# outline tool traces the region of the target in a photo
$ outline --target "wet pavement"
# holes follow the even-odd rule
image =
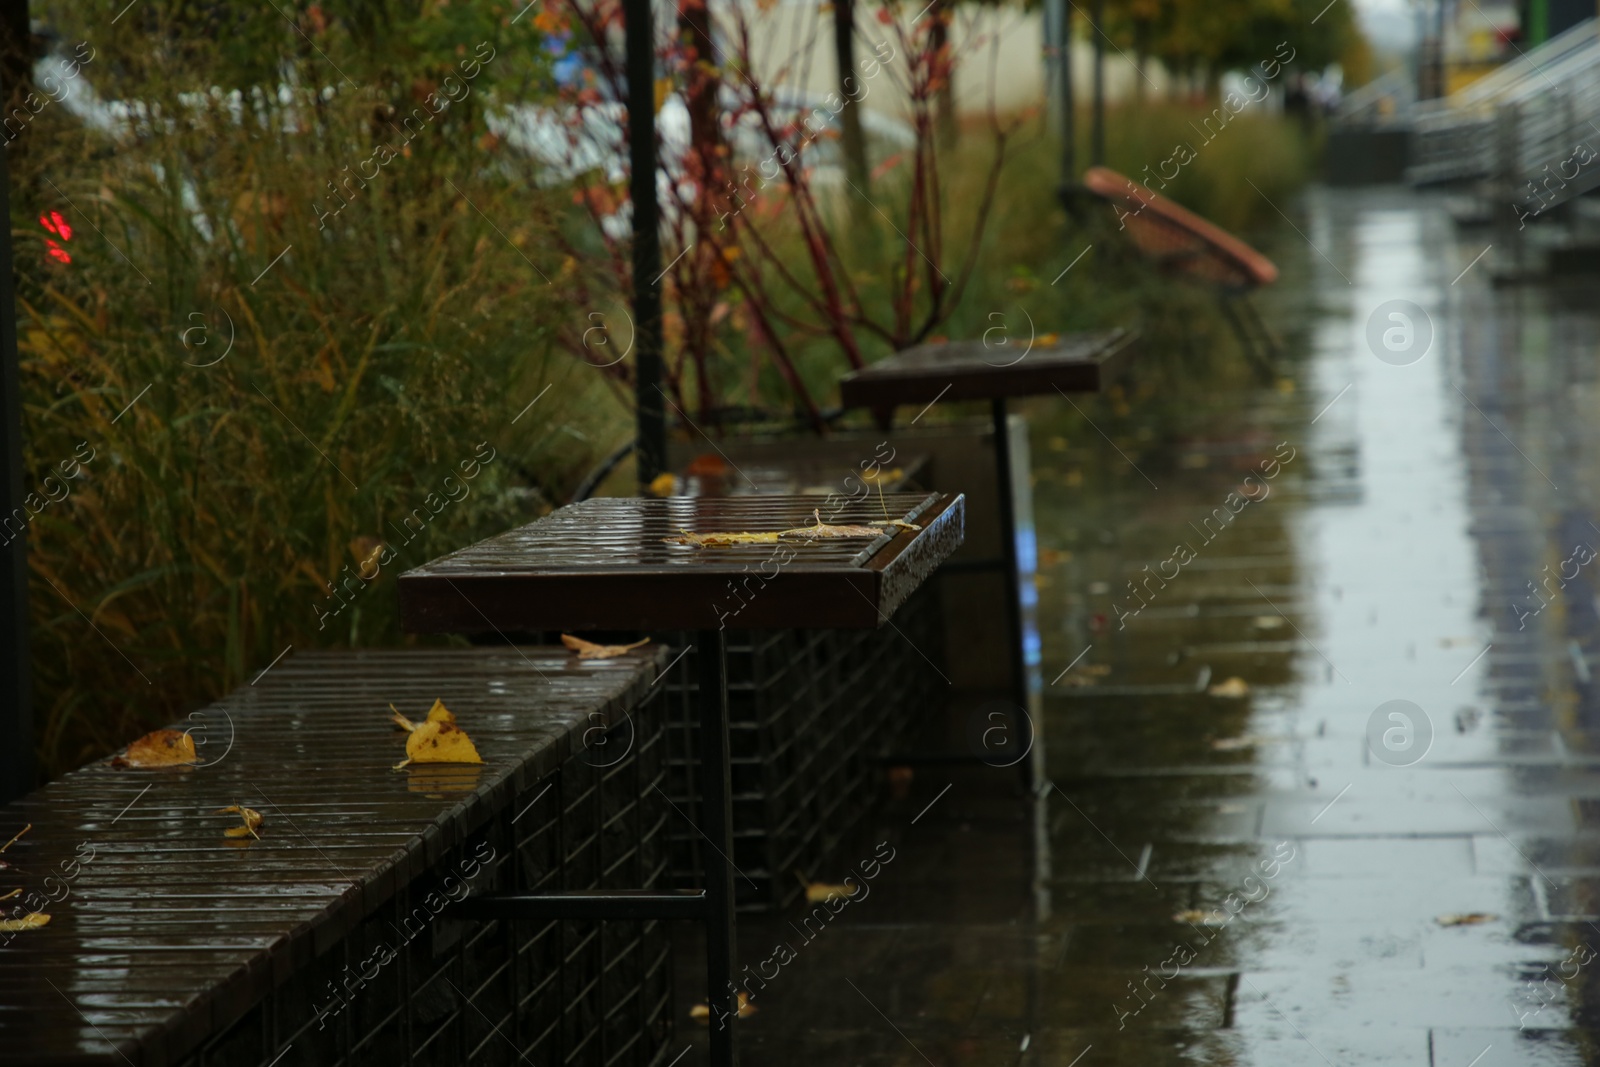
[[[1012,770],[923,768],[846,851],[871,891],[807,925],[802,912],[742,922],[741,961],[751,964],[757,1012],[742,1025],[745,1062],[758,1065],[1409,1065],[1487,1067],[1600,1063],[1592,1034],[1600,1024],[1600,528],[1591,502],[1600,486],[1600,308],[1581,286],[1494,290],[1489,236],[1452,228],[1440,201],[1397,191],[1313,191],[1298,225],[1313,248],[1284,249],[1285,280],[1268,316],[1290,341],[1284,381],[1233,388],[1197,381],[1195,402],[1113,447],[1084,433],[1064,440],[1051,404],[1031,407],[1038,538],[1049,785],[1030,803]],[[691,1003],[694,951],[685,942],[678,999]]]

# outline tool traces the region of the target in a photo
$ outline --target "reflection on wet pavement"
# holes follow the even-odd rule
[[[1050,405],[1032,406],[1044,679],[1088,652],[1046,691],[1049,786],[1031,812],[1011,771],[920,768],[910,793],[880,811],[855,853],[890,840],[897,858],[817,937],[776,916],[742,923],[741,946],[752,964],[786,940],[797,957],[758,994],[742,1039],[749,1064],[1209,1064],[1490,1066],[1600,1063],[1592,1037],[1600,1022],[1600,732],[1600,530],[1588,501],[1599,480],[1600,308],[1559,291],[1491,289],[1488,260],[1459,276],[1489,239],[1453,230],[1438,201],[1401,192],[1317,192],[1310,197],[1304,254],[1290,260],[1276,322],[1294,337],[1293,387],[1207,388],[1129,456],[1086,434],[1063,443]],[[1046,848],[1033,847],[1036,814]]]

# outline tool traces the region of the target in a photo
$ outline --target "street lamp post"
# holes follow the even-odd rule
[[[665,463],[665,427],[661,348],[662,309],[659,284],[661,275],[660,220],[657,187],[653,11],[651,0],[623,0],[629,141],[631,168],[632,300],[635,329],[636,441],[636,459],[639,484],[646,487],[663,471]]]
[[[0,802],[11,800],[31,790],[35,780],[27,594],[27,556],[25,531],[19,531],[3,546],[0,561]],[[0,149],[0,458],[0,501],[5,518],[21,512],[25,490],[22,445],[20,382],[9,203],[9,150]],[[0,48],[5,49],[0,64],[0,102],[8,103],[26,80],[31,57],[28,0],[0,0]]]

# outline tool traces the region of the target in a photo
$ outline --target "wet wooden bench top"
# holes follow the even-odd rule
[[[965,498],[950,494],[897,493],[841,502],[820,518],[833,526],[900,520],[917,528],[888,526],[880,536],[702,547],[670,541],[685,531],[771,533],[815,525],[824,503],[815,496],[751,495],[721,497],[599,498],[568,505],[543,518],[404,573],[399,580],[402,622],[417,632],[545,631],[558,629],[659,631],[697,629],[877,628],[962,543]],[[734,612],[735,586],[744,590]]]
[[[900,352],[840,379],[841,402],[845,408],[905,405],[926,406],[936,400],[960,401],[1017,397],[1046,394],[1101,391],[1133,354],[1136,336],[1121,328],[1064,335],[1046,340],[989,345],[981,341],[958,341],[921,345]]]
[[[585,731],[634,707],[665,663],[666,650],[651,644],[617,659],[584,661],[560,648],[426,649],[293,654],[247,686],[174,726],[192,730],[203,763],[191,767],[117,769],[104,760],[75,771],[0,809],[0,844],[31,822],[33,828],[4,853],[0,889],[52,894],[47,927],[17,933],[0,948],[0,1064],[170,1064],[245,1012],[505,806],[580,747]],[[484,759],[483,765],[416,765],[397,772],[406,736],[389,721],[388,703],[420,722],[436,697],[445,701]],[[259,840],[227,840],[222,831],[237,819],[212,813],[234,803],[263,814]],[[0,905],[9,919],[22,897]]]

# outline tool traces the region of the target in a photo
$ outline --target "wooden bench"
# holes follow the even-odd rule
[[[667,808],[656,785],[664,774],[657,679],[666,651],[652,645],[615,659],[581,661],[564,649],[507,647],[294,654],[247,686],[176,725],[191,732],[203,762],[191,767],[118,769],[106,760],[77,770],[0,810],[0,841],[33,824],[3,856],[0,892],[22,886],[26,895],[0,906],[50,914],[43,927],[0,938],[0,1063],[48,1067],[68,1064],[203,1065],[587,1062],[641,1066],[660,1061],[671,1026],[670,946],[659,921],[578,928],[558,924],[462,923],[451,915],[468,893],[653,886],[665,868]],[[441,698],[480,752],[483,764],[414,764],[397,772],[406,736],[389,721],[390,702],[418,722]],[[223,836],[239,817],[214,813],[234,803],[260,811],[259,839]]]
[[[1271,361],[1277,357],[1281,347],[1248,298],[1250,293],[1275,283],[1279,272],[1273,261],[1236,236],[1134,180],[1105,167],[1093,167],[1084,173],[1084,189],[1111,207],[1120,227],[1139,252],[1166,274],[1186,278],[1212,287],[1218,296],[1219,305],[1240,342],[1246,356],[1267,381],[1272,379]]]

